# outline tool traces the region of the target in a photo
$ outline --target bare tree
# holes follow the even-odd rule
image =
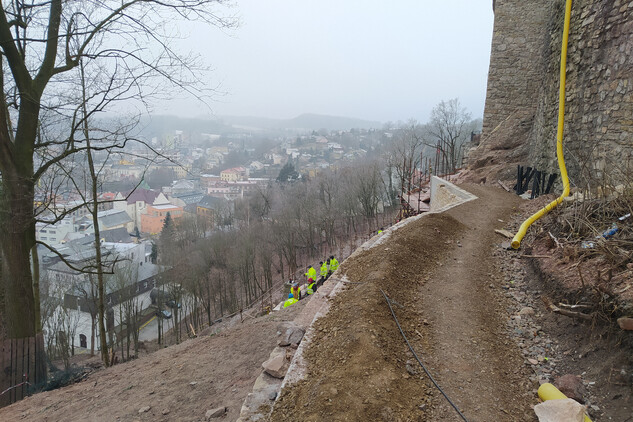
[[[130,351],[132,344],[135,357],[138,351],[138,336],[140,313],[141,310],[137,290],[139,281],[139,267],[133,262],[127,261],[120,261],[116,266],[113,274],[108,277],[108,284],[112,286],[112,290],[116,293],[115,303],[119,321],[118,330],[116,341],[118,342],[121,352],[121,358],[125,360],[130,358]]]
[[[431,118],[428,127],[428,131],[432,139],[427,140],[426,144],[432,147],[438,148],[446,158],[448,168],[445,170],[449,173],[453,173],[461,162],[463,152],[461,146],[468,141],[472,130],[471,115],[466,108],[461,105],[458,98],[447,101],[442,101],[434,107],[431,113]]]
[[[364,216],[368,219],[375,217],[378,212],[378,205],[380,201],[380,188],[382,184],[382,180],[378,166],[376,162],[372,162],[366,164],[358,165],[354,172],[354,178],[352,182],[354,187],[355,195],[361,206]]]
[[[184,57],[170,46],[170,35],[162,24],[167,20],[197,18],[219,27],[231,26],[234,21],[221,18],[211,8],[223,0],[176,0],[168,2],[148,0],[130,0],[123,3],[51,0],[42,2],[24,1],[4,2],[0,14],[0,41],[2,70],[0,83],[3,99],[0,109],[0,167],[2,189],[0,239],[3,262],[3,289],[2,317],[7,335],[12,338],[31,337],[40,331],[39,282],[30,267],[31,252],[35,250],[35,221],[33,209],[35,184],[50,168],[73,154],[90,149],[86,143],[76,141],[75,134],[83,128],[82,119],[57,131],[56,136],[50,138],[38,137],[42,119],[64,126],[67,119],[55,117],[72,115],[72,111],[77,109],[75,96],[70,95],[74,81],[70,74],[82,61],[106,73],[118,99],[138,98],[141,104],[151,95],[163,91],[154,83],[159,79],[188,92],[194,92],[200,67],[189,57]],[[121,45],[129,48],[112,48]]]
[[[391,205],[396,203],[396,196],[404,192],[409,190],[415,169],[420,165],[421,154],[424,144],[422,134],[422,127],[415,121],[413,120],[395,130],[392,137],[387,144],[387,189]],[[394,189],[394,177],[397,178],[395,182],[398,188]]]
[[[47,353],[51,359],[62,359],[65,369],[69,369],[70,363],[69,359],[74,353],[74,339],[76,332],[79,318],[77,313],[72,310],[65,307],[63,299],[64,292],[61,285],[52,285],[50,294],[43,298],[41,307],[42,325],[47,332],[46,343]]]

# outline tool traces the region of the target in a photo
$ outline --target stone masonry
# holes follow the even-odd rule
[[[479,147],[470,154],[471,166],[475,168],[498,163],[497,176],[508,178],[516,171],[516,164],[530,165],[549,172],[558,172],[555,149],[558,110],[559,66],[565,0],[543,1],[495,0],[495,18],[482,137]],[[629,183],[633,180],[633,61],[633,1],[573,0],[568,50],[564,152],[572,186]]]

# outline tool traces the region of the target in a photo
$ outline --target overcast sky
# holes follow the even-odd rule
[[[236,7],[230,12],[239,14],[241,23],[238,29],[225,34],[213,27],[191,26],[188,47],[201,54],[213,68],[210,85],[218,85],[226,94],[210,104],[215,115],[244,115],[277,118],[291,118],[303,113],[313,113],[354,117],[385,122],[414,118],[421,122],[427,121],[431,110],[439,101],[457,97],[474,117],[481,117],[483,113],[493,23],[492,0],[396,0],[392,1],[354,0],[236,0]],[[158,111],[187,116],[203,116],[205,109],[193,102],[173,101]]]

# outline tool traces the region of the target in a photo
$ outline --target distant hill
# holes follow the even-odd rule
[[[202,133],[228,134],[246,130],[254,132],[271,132],[280,133],[288,131],[308,131],[324,129],[329,130],[369,129],[382,127],[380,122],[344,117],[313,114],[303,114],[291,119],[277,119],[247,116],[220,116],[214,119],[210,118],[188,118],[169,115],[160,115],[146,116],[141,119],[139,130],[146,138],[159,137],[164,134],[178,130],[187,132]]]
[[[379,128],[383,125],[381,122],[337,116],[333,116],[314,114],[303,114],[291,119],[277,119],[243,116],[223,116],[219,118],[231,126],[246,127],[254,129],[262,129],[277,130],[281,129],[306,130],[317,130],[322,129],[333,130],[366,129]]]
[[[169,115],[153,115],[142,117],[139,127],[142,134],[149,138],[154,136],[159,137],[164,134],[178,130],[197,133],[207,133],[222,134],[235,132],[235,129],[226,125],[221,120],[215,119],[193,118],[188,118]]]

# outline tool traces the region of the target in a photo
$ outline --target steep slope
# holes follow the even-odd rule
[[[261,371],[261,364],[276,345],[278,327],[281,322],[293,319],[303,307],[302,303],[286,311],[255,319],[249,319],[241,324],[239,315],[218,334],[206,333],[197,338],[156,352],[148,356],[94,373],[82,382],[60,389],[38,394],[0,410],[0,420],[57,421],[144,421],[203,421],[207,410],[223,407],[228,408],[224,420],[237,420],[243,402]]]
[[[390,298],[399,321],[410,342],[434,376],[464,414],[473,420],[535,420],[529,404],[534,403],[533,384],[527,381],[529,374],[519,349],[507,336],[504,297],[499,289],[489,288],[502,280],[492,264],[492,249],[497,241],[493,229],[504,227],[499,220],[507,218],[517,204],[517,198],[499,189],[467,186],[480,198],[443,214],[429,215],[393,233],[387,241],[345,262],[341,268],[350,280],[349,287],[335,297],[330,312],[318,321],[314,339],[304,354],[308,362],[308,377],[283,390],[270,421],[318,421],[323,415],[328,420],[403,420],[460,420],[459,416],[431,384],[405,345],[381,291]]]
[[[498,228],[516,228],[519,219],[510,219],[521,208],[539,206],[538,201],[523,201],[499,188],[469,185],[463,187],[480,198],[439,214],[431,214],[373,239],[374,247],[354,253],[338,270],[347,277],[346,287],[330,300],[330,313],[315,321],[310,342],[303,343],[303,356],[307,364],[307,377],[283,389],[269,417],[267,405],[258,410],[270,421],[459,421],[460,417],[427,378],[402,339],[382,292],[388,297],[403,330],[417,354],[447,394],[470,421],[536,421],[531,407],[537,403],[536,389],[539,381],[551,381],[565,373],[580,380],[581,394],[593,418],[627,420],[633,401],[630,389],[633,370],[621,338],[608,326],[577,324],[565,316],[553,314],[540,301],[549,291],[542,276],[527,270],[526,261],[536,259],[529,252],[500,249],[502,238],[493,232]],[[140,420],[204,420],[208,409],[227,407],[227,412],[220,420],[237,420],[242,405],[278,339],[279,326],[283,321],[300,320],[314,302],[303,300],[291,308],[255,319],[232,319],[220,333],[200,333],[200,337],[140,359],[91,374],[85,381],[62,389],[36,395],[0,411],[0,420]]]

